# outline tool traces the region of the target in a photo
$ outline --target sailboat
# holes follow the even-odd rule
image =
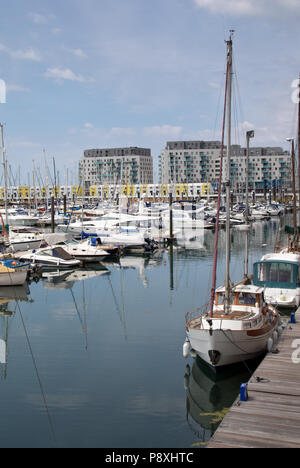
[[[265,304],[263,293],[263,288],[254,285],[246,278],[232,287],[230,281],[230,164],[231,142],[231,104],[232,82],[232,41],[233,31],[230,31],[230,37],[227,43],[227,63],[222,140],[222,144],[217,215],[213,274],[210,307],[208,303],[202,310],[186,314],[186,330],[187,338],[183,348],[184,357],[188,357],[189,351],[193,350],[192,355],[197,355],[215,369],[253,358],[267,351],[271,350],[278,337],[279,316],[274,306]],[[226,115],[227,117],[227,152],[226,189],[226,258],[225,285],[216,289],[216,275],[219,219],[222,177],[222,166]]]

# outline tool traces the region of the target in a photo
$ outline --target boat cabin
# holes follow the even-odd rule
[[[300,287],[300,273],[299,269],[300,261],[300,256],[296,254],[288,253],[284,254],[270,254],[263,257],[261,261],[254,264],[254,285],[267,288],[294,289]]]
[[[263,288],[254,285],[250,285],[240,284],[231,289],[231,311],[230,315],[235,312],[241,314],[241,316],[245,314],[254,314],[262,310],[264,304],[263,293]],[[224,312],[225,289],[226,288],[222,287],[217,289],[215,298],[214,309],[214,315]]]

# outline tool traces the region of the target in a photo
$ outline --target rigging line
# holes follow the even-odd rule
[[[242,352],[247,354],[248,352],[244,350],[239,346],[232,340],[231,339],[226,333],[223,329],[220,329],[225,336],[231,344],[238,348]],[[251,376],[252,376],[254,372],[251,372],[250,369],[247,364],[245,360],[243,360],[243,362],[248,370]]]
[[[245,121],[245,117],[242,100],[241,97],[239,82],[236,63],[235,55],[233,58],[233,63],[235,75],[235,79],[233,80],[235,84],[236,89],[236,93],[239,106],[242,120]]]
[[[219,89],[219,94],[218,99],[216,116],[215,121],[213,133],[213,140],[215,140],[216,136],[217,120],[218,122],[219,115],[219,111],[221,104],[221,99],[224,83],[224,77],[226,74],[226,61],[225,61],[222,74],[221,85]]]
[[[116,308],[118,317],[119,317],[121,324],[125,333],[125,339],[127,339],[127,335],[126,328],[125,329],[124,324],[122,318],[122,313],[119,306],[113,289],[111,279],[109,275],[107,277],[110,284],[110,285]]]
[[[78,315],[79,320],[82,328],[83,333],[86,339],[86,332],[83,321],[80,314],[76,301],[72,288],[71,287],[70,291],[73,298],[73,299],[75,306],[76,311]],[[86,351],[87,349],[87,342],[86,344]]]
[[[117,299],[114,292],[112,285],[111,279],[109,275],[108,274],[107,278],[110,284],[110,285],[112,292],[113,297],[117,311],[120,321],[122,322],[122,320],[121,315],[122,315],[118,304]]]
[[[239,125],[237,100],[235,87],[235,80],[233,80],[234,85],[233,86],[234,91],[233,94],[233,111],[235,126],[234,124],[235,132],[235,140],[236,144],[240,144],[241,140],[240,139],[240,132],[241,130]]]
[[[220,161],[220,165],[219,182],[218,191],[217,210],[215,231],[214,250],[213,271],[213,275],[211,291],[210,316],[213,316],[213,308],[215,296],[216,284],[216,277],[218,258],[218,248],[219,228],[219,224],[221,201],[222,175],[223,169],[224,140],[225,136],[226,111],[227,107],[227,93],[229,73],[229,65],[227,61],[226,74],[225,88],[224,109],[223,113],[222,136],[221,150]]]
[[[17,302],[16,300],[17,306],[21,319],[28,346],[29,348],[33,363],[38,381],[43,399],[48,419],[49,424],[53,438],[55,446],[59,448],[59,446],[55,432],[54,427],[47,403],[46,396],[39,373],[36,360],[35,359],[32,347],[30,341],[28,333],[26,327],[21,309],[19,303],[18,299]]]

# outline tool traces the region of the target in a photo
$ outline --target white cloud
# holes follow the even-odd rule
[[[194,0],[194,2],[197,7],[206,9],[213,13],[223,13],[237,16],[241,16],[245,15],[252,16],[264,14],[277,14],[285,11],[288,12],[300,13],[299,4],[299,0]]]
[[[208,86],[212,88],[216,89],[220,88],[220,85],[218,83],[214,82],[208,82]]]
[[[35,50],[31,48],[24,50],[13,50],[9,48],[3,44],[0,44],[0,52],[3,52],[8,54],[11,58],[16,59],[26,60],[37,61],[41,61],[41,56]]]
[[[26,50],[21,50],[11,51],[10,54],[13,58],[25,60],[40,61],[41,61],[41,58],[39,54],[31,48]]]
[[[30,89],[19,85],[9,84],[11,85],[7,85],[7,91],[18,92],[30,92]]]
[[[87,58],[87,56],[83,51],[82,49],[78,48],[74,49],[69,49],[70,52],[74,55],[80,58]]]
[[[51,32],[54,36],[58,36],[61,32],[61,29],[59,28],[53,28],[51,31]]]
[[[66,69],[60,68],[48,68],[45,74],[44,75],[45,77],[54,79],[54,80],[59,82],[64,80],[78,82],[84,83],[85,82],[90,82],[94,81],[92,79],[88,79],[80,75],[76,75],[71,69],[67,68]]]
[[[55,17],[53,14],[49,15],[44,15],[34,12],[32,12],[28,14],[28,15],[32,21],[36,24],[38,24],[42,25],[46,24],[51,20],[55,19]]]
[[[178,138],[182,133],[183,128],[180,126],[162,125],[160,126],[156,126],[144,127],[143,132],[145,136],[150,137],[159,137],[174,138]]]
[[[18,141],[12,141],[11,143],[11,147],[20,148],[38,148],[43,146],[40,143],[27,140],[20,140]]]

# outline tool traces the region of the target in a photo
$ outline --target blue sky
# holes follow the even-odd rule
[[[75,174],[84,149],[100,147],[137,146],[151,148],[155,163],[167,140],[196,139],[220,139],[225,62],[225,42],[229,29],[235,29],[234,44],[236,78],[233,111],[234,141],[243,145],[245,131],[254,128],[257,134],[252,144],[289,147],[285,140],[289,136],[296,137],[296,105],[292,99],[292,83],[300,74],[299,0],[84,0],[12,0],[3,6],[0,21],[0,77],[7,85],[6,104],[0,104],[0,121],[5,124],[5,138],[8,160],[14,174],[21,165],[21,182],[26,182],[34,164],[44,173],[43,148],[50,167],[54,156],[62,184],[65,179],[65,167]]]

